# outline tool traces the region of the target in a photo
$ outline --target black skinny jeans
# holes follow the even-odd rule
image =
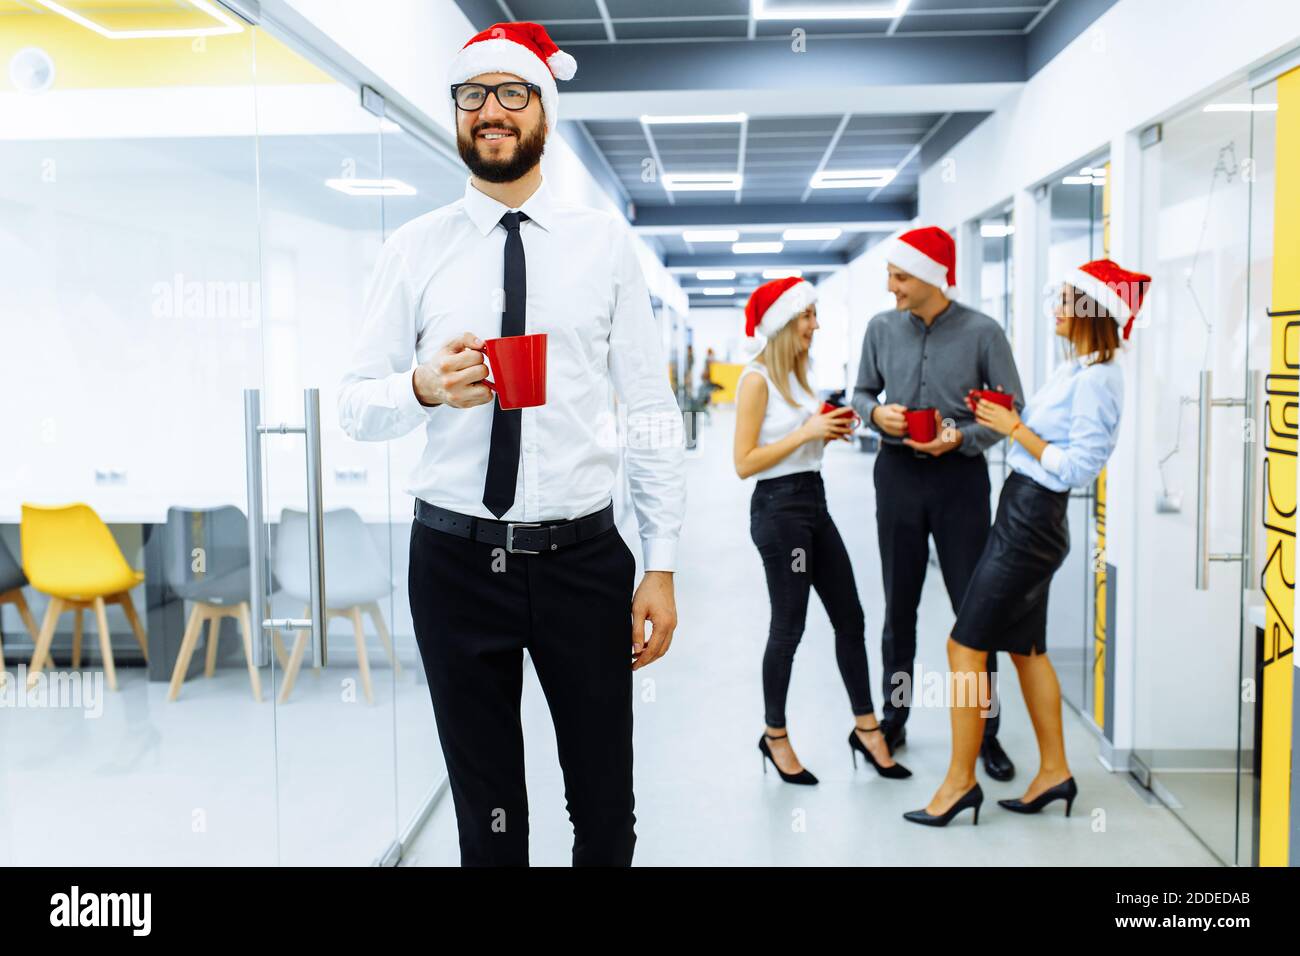
[[[765,721],[770,728],[786,727],[785,707],[794,654],[803,634],[810,589],[816,589],[834,629],[837,662],[855,717],[873,713],[865,640],[865,623],[847,550],[827,509],[824,488],[820,472],[806,471],[757,481],[751,501],[751,536],[763,559],[771,607],[769,634],[762,666]]]

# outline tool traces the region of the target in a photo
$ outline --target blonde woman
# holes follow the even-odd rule
[[[911,773],[891,757],[873,708],[864,637],[864,619],[847,550],[828,512],[820,470],[825,443],[838,439],[852,440],[853,412],[848,407],[822,411],[809,377],[809,349],[817,324],[814,286],[800,278],[784,278],[757,287],[746,305],[746,335],[761,333],[768,339],[760,355],[742,371],[738,386],[734,461],[739,477],[758,476],[751,501],[751,536],[763,559],[772,615],[762,668],[766,728],[758,744],[765,767],[769,759],[784,782],[815,785],[817,778],[800,763],[787,732],[785,706],[794,655],[803,634],[810,589],[816,589],[834,628],[837,661],[855,719],[848,740],[855,764],[860,753],[885,777],[902,779]]]

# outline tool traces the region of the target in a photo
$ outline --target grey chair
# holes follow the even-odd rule
[[[401,671],[378,601],[393,591],[388,559],[380,553],[359,514],[350,508],[325,511],[323,532],[326,587],[326,630],[330,619],[341,616],[352,622],[363,689],[368,703],[374,702],[362,614],[368,613],[395,672]],[[304,618],[310,618],[307,516],[305,512],[286,508],[282,512],[275,550],[274,571],[285,594],[304,601]],[[309,632],[298,630],[278,698],[281,703],[287,701],[299,671]]]
[[[238,507],[227,506],[210,509],[169,508],[165,533],[164,579],[176,596],[193,603],[170,682],[168,701],[177,699],[205,624],[208,628],[205,677],[214,676],[221,623],[225,617],[235,618],[241,631],[246,661],[254,699],[261,702],[262,696],[259,672],[254,662],[251,632],[248,530],[246,517]],[[283,644],[277,649],[283,658]]]
[[[4,544],[0,541],[0,606],[10,603],[15,605],[30,635],[35,647],[38,637],[38,630],[22,590],[29,583],[20,565]],[[0,641],[0,687],[3,687],[7,678],[2,641]]]

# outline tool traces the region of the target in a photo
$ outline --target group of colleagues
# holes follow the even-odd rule
[[[415,499],[407,577],[412,618],[447,770],[464,865],[527,865],[529,836],[521,703],[525,650],[547,699],[563,774],[576,865],[628,865],[636,843],[633,786],[632,675],[667,653],[678,621],[673,577],[686,502],[682,416],[666,375],[661,334],[633,242],[621,217],[562,201],[549,190],[540,161],[560,115],[556,81],[572,77],[577,64],[535,22],[498,23],[469,39],[450,64],[448,80],[459,154],[470,172],[462,198],[407,222],[386,241],[374,269],[353,358],[339,388],[339,425],[356,440],[384,441],[422,428],[427,442],[406,488]],[[954,669],[984,670],[989,650],[1012,650],[1043,747],[1043,768],[1025,798],[1028,809],[1069,781],[1060,743],[1059,695],[1041,646],[1046,578],[1065,551],[1063,489],[1096,472],[1113,445],[1120,400],[1114,321],[1128,321],[1107,263],[1085,266],[1058,314],[1080,356],[1095,343],[1099,355],[1066,367],[1022,412],[982,402],[963,413],[960,388],[993,383],[1021,398],[1006,341],[992,321],[946,299],[922,244],[890,266],[899,309],[869,324],[854,406],[884,437],[876,472],[887,599],[886,671],[910,668],[928,533],[934,535],[954,607],[965,596],[949,648]],[[764,556],[774,615],[763,669],[767,730],[760,745],[788,778],[806,774],[784,736],[784,699],[811,582],[835,622],[837,652],[856,722],[849,744],[888,777],[908,775],[891,754],[902,743],[907,704],[886,702],[883,724],[875,718],[867,668],[863,617],[847,555],[830,518],[818,472],[824,441],[849,432],[841,413],[820,413],[807,362],[816,319],[811,284],[760,287],[749,308],[751,329],[770,339],[741,386],[736,463],[743,474],[758,474],[752,513],[755,540]],[[508,369],[488,366],[489,339],[546,335],[544,401],[525,407],[504,407],[495,392]],[[940,820],[979,798],[972,771],[986,725],[976,710],[955,709],[953,770],[924,815]],[[1013,469],[986,545],[989,485],[981,451],[1001,434],[1014,438]],[[926,444],[902,439],[902,408],[923,401],[957,422]],[[615,525],[613,496],[624,481],[637,519],[643,572]],[[616,412],[632,430],[663,438],[612,443],[601,423]],[[795,577],[782,570],[792,547],[806,548],[807,572]],[[985,760],[1010,768],[990,735]],[[1104,318],[1085,322],[1084,299]]]
[[[1069,552],[1068,491],[1094,481],[1116,445],[1123,401],[1123,375],[1115,361],[1151,281],[1106,259],[1086,263],[1063,278],[1052,316],[1069,357],[1026,404],[1008,340],[995,320],[954,300],[956,264],[953,238],[936,226],[903,232],[886,250],[888,285],[898,307],[873,317],[866,328],[851,407],[826,406],[817,396],[808,355],[817,323],[814,286],[800,278],[777,279],[756,288],[746,306],[746,333],[767,338],[759,355],[743,369],[738,386],[734,458],[740,477],[758,476],[751,501],[751,536],[763,560],[772,612],[762,670],[766,726],[758,748],[787,783],[816,784],[818,779],[798,760],[787,730],[785,707],[793,660],[802,635],[811,590],[821,599],[834,630],[836,656],[855,722],[847,741],[884,777],[899,779],[912,775],[892,755],[904,744],[911,699],[918,608],[932,539],[955,619],[947,644],[953,751],[948,772],[927,806],[903,815],[911,822],[942,827],[968,807],[976,824],[984,796],[975,774],[978,760],[995,780],[1011,780],[1015,767],[998,742],[997,651],[1010,652],[1039,743],[1040,767],[1021,797],[998,801],[1007,810],[1032,814],[1061,799],[1068,815],[1078,791],[1065,756],[1059,683],[1045,650],[1050,580]],[[877,525],[885,602],[882,718],[875,714],[864,642],[865,623],[849,555],[828,510],[820,469],[826,443],[852,437],[858,416],[881,435],[874,471]],[[984,451],[1005,438],[1009,472],[990,528],[990,484]],[[935,416],[931,437],[909,437],[909,413]]]

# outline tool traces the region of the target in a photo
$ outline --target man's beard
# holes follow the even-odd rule
[[[499,124],[482,123],[475,126],[467,137],[458,135],[457,143],[459,155],[474,176],[487,182],[500,183],[513,182],[523,177],[539,163],[544,151],[545,138],[540,123],[530,135],[525,135],[513,126],[516,139],[516,148],[509,160],[489,160],[482,157],[476,147],[476,136],[480,129],[499,127]]]

